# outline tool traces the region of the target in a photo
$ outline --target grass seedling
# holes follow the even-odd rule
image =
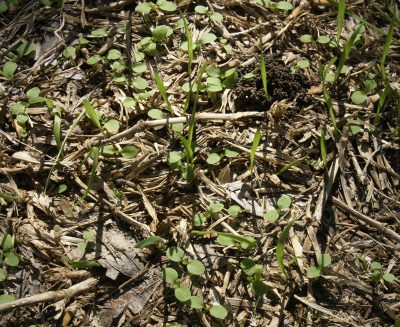
[[[173,112],[171,104],[168,98],[167,92],[164,84],[157,71],[158,70],[154,70],[154,79],[162,97],[166,104],[168,109],[173,116],[174,116],[174,112]]]
[[[336,123],[335,113],[333,107],[332,101],[326,86],[327,78],[330,67],[334,64],[337,58],[335,57],[334,57],[326,64],[324,68],[320,62],[319,61],[319,66],[320,72],[322,76],[323,86],[323,93],[325,101],[328,107],[329,116],[333,126],[334,126],[336,132],[337,131],[338,131]]]
[[[325,169],[327,169],[327,151],[325,137],[326,139],[326,128],[325,126],[321,129],[320,142],[320,148],[321,156]]]
[[[393,39],[393,35],[394,31],[396,15],[394,11],[392,13],[392,17],[391,22],[388,33],[386,38],[384,47],[380,61],[380,68],[382,76],[384,81],[386,81],[387,77],[386,76],[385,63],[387,55]]]
[[[260,67],[262,82],[265,95],[266,100],[269,101],[269,97],[267,85],[267,74],[265,60],[263,52],[261,55],[260,63]]]
[[[294,222],[290,221],[285,227],[279,236],[276,249],[276,255],[277,261],[281,271],[285,274],[286,277],[288,277],[284,264],[284,243],[287,238],[289,234],[290,229],[292,226]]]
[[[337,33],[336,40],[337,46],[339,49],[339,44],[343,26],[344,21],[345,11],[346,7],[345,0],[339,0],[338,5],[337,27]]]
[[[352,48],[354,44],[355,44],[362,29],[364,29],[364,25],[360,24],[359,24],[355,31],[352,33],[350,37],[346,42],[344,46],[343,50],[339,59],[339,61],[338,65],[336,69],[335,78],[335,82],[341,73],[345,62],[348,58],[350,54]]]
[[[253,174],[255,160],[255,157],[256,151],[261,139],[261,134],[260,129],[257,129],[252,144],[250,156],[250,171],[251,177]]]
[[[186,113],[188,108],[189,108],[192,91],[192,84],[190,79],[192,71],[193,53],[193,41],[191,33],[186,20],[181,13],[181,17],[183,21],[185,33],[187,40],[188,63],[188,68],[189,86],[189,90],[185,103],[183,112]]]

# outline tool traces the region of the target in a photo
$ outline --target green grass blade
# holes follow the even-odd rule
[[[0,198],[4,199],[6,201],[23,201],[23,198],[19,196],[14,195],[10,195],[0,192]]]
[[[202,231],[194,230],[190,232],[193,235],[197,235],[202,236],[206,235],[215,234],[223,236],[229,237],[239,242],[243,242],[251,244],[253,247],[257,246],[257,245],[256,241],[242,236],[236,235],[232,233],[226,232],[220,232],[213,230]]]
[[[86,111],[82,109],[82,111],[78,117],[74,120],[71,126],[68,130],[64,139],[61,145],[61,149],[59,150],[55,160],[56,164],[57,163],[62,155],[66,143],[69,137],[76,128],[84,116]],[[50,170],[49,174],[46,180],[45,188],[44,189],[44,193],[46,193],[48,186],[49,181],[53,171],[57,165],[53,165]]]
[[[184,24],[185,34],[187,39],[188,45],[188,67],[189,87],[189,92],[186,99],[184,107],[184,113],[186,113],[189,107],[192,91],[191,73],[192,73],[193,52],[193,41],[191,33],[187,23],[187,20],[181,15]]]
[[[287,238],[289,234],[290,229],[293,225],[293,221],[287,224],[284,229],[279,236],[276,249],[276,256],[278,264],[282,272],[287,276],[287,273],[284,266],[284,243]]]
[[[98,116],[95,110],[91,104],[89,100],[85,99],[82,103],[83,103],[85,110],[91,121],[101,132],[103,129]]]
[[[374,126],[376,127],[379,123],[380,119],[380,115],[387,98],[391,95],[392,91],[392,90],[388,81],[385,81],[385,88],[379,100],[375,118],[374,119]]]
[[[357,37],[364,25],[360,24],[359,24],[356,30],[352,33],[350,37],[346,42],[344,46],[344,48],[340,57],[338,66],[336,70],[335,78],[335,82],[339,76],[344,65],[346,60],[348,59],[350,52],[354,44]]]
[[[396,15],[394,11],[393,10],[391,22],[387,35],[380,63],[381,74],[382,74],[384,80],[386,80],[386,76],[385,63],[388,52],[393,39],[393,36],[395,24],[395,17]]]
[[[327,169],[327,151],[325,138],[326,136],[326,127],[324,126],[321,131],[320,140],[320,148],[321,156],[325,169]]]
[[[296,159],[286,165],[280,170],[279,171],[276,175],[278,176],[290,169],[290,168],[294,166],[301,161],[298,159]]]
[[[267,85],[267,74],[265,60],[263,53],[261,56],[260,63],[260,67],[262,82],[265,95],[267,102],[269,99],[269,97]]]
[[[251,149],[250,158],[250,171],[251,177],[253,174],[254,165],[255,159],[255,155],[256,151],[261,139],[261,134],[260,129],[257,129],[257,130],[254,137]]]
[[[346,7],[345,0],[339,0],[338,7],[337,26],[337,37],[336,39],[338,49],[339,47],[339,43],[342,31],[344,21],[345,11]]]
[[[98,164],[99,156],[99,148],[97,147],[93,147],[90,152],[91,152],[92,159],[93,161],[91,171],[89,177],[87,188],[84,193],[82,197],[83,200],[89,193],[91,191],[94,179],[95,175],[96,177],[96,172]]]
[[[54,119],[53,132],[58,150],[60,151],[60,149],[62,154],[63,150],[62,152],[61,132],[61,121],[62,121],[61,117],[59,113],[57,113],[54,115]]]
[[[159,75],[157,70],[154,70],[154,79],[157,86],[159,90],[162,97],[166,104],[168,109],[173,116],[174,114],[171,104],[169,101],[166,89],[164,84],[162,80]]]

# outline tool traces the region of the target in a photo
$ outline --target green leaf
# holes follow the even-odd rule
[[[3,75],[7,78],[11,78],[14,74],[17,68],[18,67],[16,63],[11,61],[9,61],[5,63],[2,70],[3,71]]]
[[[94,261],[82,261],[68,260],[68,265],[74,268],[82,269],[96,267],[101,267],[101,266],[98,262]]]
[[[0,304],[2,304],[14,301],[17,299],[12,295],[7,294],[3,294],[1,295],[0,296]]]
[[[209,154],[206,161],[208,164],[215,165],[219,163],[221,159],[221,156],[217,153],[212,153],[210,154]]]
[[[80,243],[79,241],[77,247],[78,251],[79,251],[83,253],[86,251],[87,244],[88,243],[84,241],[80,241]]]
[[[262,54],[260,60],[260,68],[262,83],[266,100],[269,100],[268,87],[267,73],[265,59],[264,54]]]
[[[377,86],[377,84],[375,80],[373,79],[368,79],[364,81],[365,91],[368,94],[374,90]]]
[[[19,57],[27,56],[36,50],[36,44],[32,42],[28,41],[24,41],[17,49],[17,53]]]
[[[232,88],[236,83],[238,79],[238,74],[235,68],[231,68],[225,72],[225,76],[224,83],[226,88]]]
[[[57,193],[60,194],[66,191],[68,187],[67,186],[66,184],[59,184],[57,187]]]
[[[89,100],[86,99],[82,101],[83,104],[87,115],[91,121],[100,131],[102,130],[102,126],[100,122],[99,116],[91,104]]]
[[[16,118],[17,121],[20,126],[24,126],[28,120],[28,116],[24,113],[20,114],[18,114]]]
[[[67,46],[66,50],[65,48],[62,54],[64,57],[68,59],[69,58],[75,59],[76,57],[76,48],[72,46]]]
[[[120,123],[116,120],[114,119],[110,119],[105,123],[103,127],[110,133],[113,134],[117,133],[120,127]]]
[[[139,150],[137,147],[128,145],[128,146],[123,147],[121,151],[118,152],[126,159],[131,159],[136,157],[139,151]]]
[[[145,239],[139,242],[134,246],[137,248],[144,248],[149,247],[156,244],[165,242],[165,240],[159,236],[150,236]]]
[[[201,44],[208,44],[214,42],[217,38],[217,36],[215,34],[211,33],[207,33],[201,37],[200,40],[199,40]]]
[[[210,309],[210,313],[214,318],[221,319],[225,319],[228,314],[228,312],[225,307],[224,307],[221,305],[213,305]]]
[[[5,269],[0,268],[0,282],[4,281],[6,278],[6,274],[4,270]]]
[[[86,241],[88,241],[92,239],[96,236],[96,231],[91,230],[89,231],[85,231],[83,234],[83,239]]]
[[[114,61],[111,65],[114,70],[119,73],[122,73],[127,67],[124,61],[120,60],[121,61]]]
[[[181,286],[177,288],[176,288],[174,292],[176,299],[180,301],[180,302],[184,302],[188,301],[191,297],[191,292],[189,288],[185,286]]]
[[[122,56],[120,51],[116,49],[111,49],[108,51],[107,58],[109,60],[116,60],[121,58]]]
[[[193,225],[197,227],[200,226],[204,225],[204,224],[206,221],[206,216],[202,213],[196,213],[193,217]]]
[[[224,155],[229,158],[233,158],[238,156],[241,153],[236,150],[227,148],[227,149],[224,150]]]
[[[352,94],[351,98],[353,103],[357,105],[364,103],[367,99],[367,95],[366,95],[361,91],[356,91]]]
[[[1,238],[1,242],[0,243],[3,250],[7,252],[13,249],[14,245],[14,239],[10,234],[6,234]]]
[[[107,37],[108,35],[107,30],[106,32],[105,28],[99,28],[97,29],[96,29],[92,31],[91,30],[91,35],[96,38]]]
[[[261,139],[261,134],[260,129],[257,129],[256,134],[255,132],[254,138],[252,144],[250,156],[250,172],[251,176],[253,174],[255,158],[256,151]]]
[[[321,131],[320,140],[320,147],[321,157],[324,164],[324,167],[327,168],[327,156],[326,139],[326,127],[324,126]]]
[[[218,23],[222,22],[223,18],[223,15],[221,13],[217,12],[213,12],[210,17],[213,21]]]
[[[137,73],[141,73],[147,71],[147,65],[144,63],[136,63],[132,65],[132,71],[133,71]]]
[[[79,44],[82,45],[86,45],[90,43],[90,41],[84,37],[82,36],[80,36],[79,39]]]
[[[378,262],[375,261],[370,264],[370,268],[373,270],[381,270],[382,268],[381,264]]]
[[[162,79],[160,77],[157,70],[154,70],[154,79],[162,97],[166,104],[168,109],[173,116],[174,114],[171,104],[168,98],[167,91],[164,84]]]
[[[184,124],[182,123],[174,123],[176,124],[171,124],[171,129],[176,132],[178,133],[182,132],[184,128]]]
[[[289,10],[293,9],[293,5],[290,3],[286,1],[280,1],[276,4],[276,8],[277,8],[281,10]]]
[[[132,85],[137,89],[139,90],[143,90],[147,88],[148,86],[148,82],[144,78],[138,77],[132,81]]]
[[[211,202],[208,209],[210,213],[217,213],[221,211],[224,207],[225,206],[221,203],[217,201],[218,202]]]
[[[268,289],[268,287],[265,283],[260,280],[257,279],[251,282],[251,287],[254,292],[254,293],[256,296],[257,297],[261,296],[267,293]]]
[[[106,145],[102,147],[101,155],[102,154],[104,156],[112,156],[118,153],[119,153],[114,147],[113,145]]]
[[[208,66],[206,69],[207,74],[212,77],[219,78],[220,74],[221,73],[219,68],[212,66]]]
[[[389,273],[384,273],[383,275],[383,279],[388,282],[391,283],[393,283],[395,280],[395,276],[393,274]]]
[[[318,37],[316,41],[321,44],[326,44],[330,42],[330,38],[328,36],[322,35]]]
[[[181,161],[182,157],[182,152],[178,151],[170,151],[168,155],[168,160],[169,164],[177,163],[177,162]]]
[[[264,219],[271,223],[276,221],[279,217],[279,213],[275,210],[271,210],[267,211],[264,215]]]
[[[320,269],[314,266],[310,266],[307,270],[307,277],[310,278],[316,278],[321,276],[322,275]]]
[[[181,248],[174,246],[170,247],[169,247],[166,252],[166,256],[172,261],[176,262],[180,262],[183,260],[184,256],[184,252]]]
[[[229,238],[233,241],[240,242],[242,247],[245,243],[246,249],[257,247],[257,243],[255,239],[251,237],[247,236],[234,235],[234,234],[227,232],[220,232],[213,230],[201,231],[193,230],[190,234],[197,235],[204,235],[217,234],[218,236],[217,241],[220,236],[224,238],[223,241],[227,240]]]
[[[330,266],[331,262],[331,258],[329,254],[325,253],[323,253],[317,258],[317,262],[320,268],[325,268]]]
[[[236,217],[240,214],[239,213],[243,211],[241,207],[237,205],[233,205],[228,208],[228,214],[232,217]]]
[[[162,0],[158,0],[157,3],[158,7],[163,11],[172,12],[176,10],[177,8],[177,7],[172,1]]]
[[[280,209],[285,209],[290,207],[291,203],[291,199],[290,197],[286,195],[283,195],[278,199],[277,204]]]
[[[54,117],[53,132],[58,150],[60,151],[62,150],[61,133],[61,124],[62,120],[60,115],[59,113],[55,113]]]
[[[246,275],[252,277],[253,275],[255,279],[257,279],[261,278],[262,272],[262,265],[258,264],[256,264],[253,260],[249,259],[244,259],[241,263],[240,265],[243,271]]]
[[[286,272],[284,264],[284,243],[287,238],[289,234],[290,229],[293,225],[293,221],[290,221],[285,227],[279,236],[276,249],[276,256],[278,264],[282,272],[286,275]]]
[[[103,59],[102,58],[100,55],[96,54],[92,56],[87,59],[87,64],[92,65],[94,65]]]
[[[136,100],[131,97],[126,97],[124,101],[123,100],[123,105],[124,107],[129,109],[130,108],[135,107],[136,103],[137,103]]]
[[[163,25],[158,25],[152,32],[152,36],[154,40],[159,42],[163,41],[166,37],[170,36],[173,32],[173,31],[169,26]]]
[[[135,12],[142,14],[149,14],[151,12],[152,8],[151,4],[150,4],[146,2],[138,4],[135,8]]]
[[[178,274],[176,270],[172,268],[166,267],[163,271],[162,277],[164,282],[174,285],[175,283],[178,279]]]
[[[26,96],[29,98],[32,98],[39,97],[40,93],[40,89],[38,87],[34,87],[30,89],[26,92]]]
[[[189,82],[185,82],[182,86],[182,90],[186,93],[189,93],[190,91],[190,84]],[[192,88],[192,92],[197,92],[197,84],[193,84],[193,82],[191,86]]]
[[[303,43],[308,43],[312,42],[312,36],[308,34],[305,34],[303,35],[298,39]]]
[[[87,195],[88,195],[91,190],[93,183],[95,175],[96,177],[96,172],[98,164],[99,154],[99,148],[97,147],[92,147],[89,154],[92,158],[93,162],[92,161],[92,166],[89,177],[88,182],[87,188],[84,193],[82,197],[83,200]],[[83,100],[86,101],[88,100]]]
[[[195,12],[201,14],[207,14],[209,11],[208,7],[202,6],[203,5],[199,5],[195,7]]]
[[[14,267],[18,266],[19,262],[19,257],[13,252],[9,252],[5,254],[5,257],[4,262],[9,266]]]
[[[148,114],[149,117],[156,120],[159,119],[163,119],[165,118],[165,114],[162,111],[158,109],[153,109],[149,110],[147,114]]]
[[[195,275],[201,275],[204,273],[205,269],[205,268],[201,261],[194,259],[196,260],[191,260],[187,265],[187,269],[190,274]]]
[[[237,244],[236,240],[230,236],[224,235],[218,235],[217,239],[216,240],[220,245],[227,246],[236,246]]]
[[[301,60],[296,63],[296,66],[301,69],[305,69],[308,68],[310,64],[308,60],[306,58],[305,60]]]
[[[2,1],[0,1],[0,14],[1,14],[8,11],[10,7],[10,2],[6,0]]]
[[[222,85],[210,84],[208,84],[207,87],[207,91],[214,93],[222,91],[223,89]]]
[[[194,309],[201,310],[204,308],[204,303],[203,299],[198,296],[192,296],[189,298],[190,308]]]
[[[19,114],[26,113],[26,106],[24,104],[20,103],[16,103],[12,105],[11,104],[10,109],[11,113],[16,116]]]

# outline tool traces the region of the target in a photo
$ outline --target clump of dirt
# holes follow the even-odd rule
[[[263,87],[260,70],[260,61],[259,56],[251,65],[243,66],[238,68],[239,79],[235,87],[235,93],[236,97],[235,106],[241,110],[266,110],[273,102],[285,99],[292,100],[300,95],[301,101],[304,101],[307,94],[307,90],[311,84],[307,77],[303,74],[298,72],[294,73],[290,72],[289,67],[280,59],[275,55],[265,57],[267,76],[267,85],[269,100],[266,99]],[[249,78],[245,75],[253,72],[254,76]]]

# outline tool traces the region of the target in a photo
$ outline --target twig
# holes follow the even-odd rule
[[[13,309],[45,302],[56,302],[68,298],[72,298],[86,291],[90,290],[94,288],[98,282],[98,280],[94,278],[90,278],[86,280],[70,287],[70,288],[58,291],[51,291],[39,294],[9,302],[0,304],[0,312]]]
[[[383,234],[389,239],[397,244],[400,244],[400,235],[395,232],[394,231],[387,228],[381,223],[359,212],[342,202],[337,198],[336,197],[332,197],[332,202],[339,207],[339,208],[348,212],[371,227],[375,228],[381,232]]]

